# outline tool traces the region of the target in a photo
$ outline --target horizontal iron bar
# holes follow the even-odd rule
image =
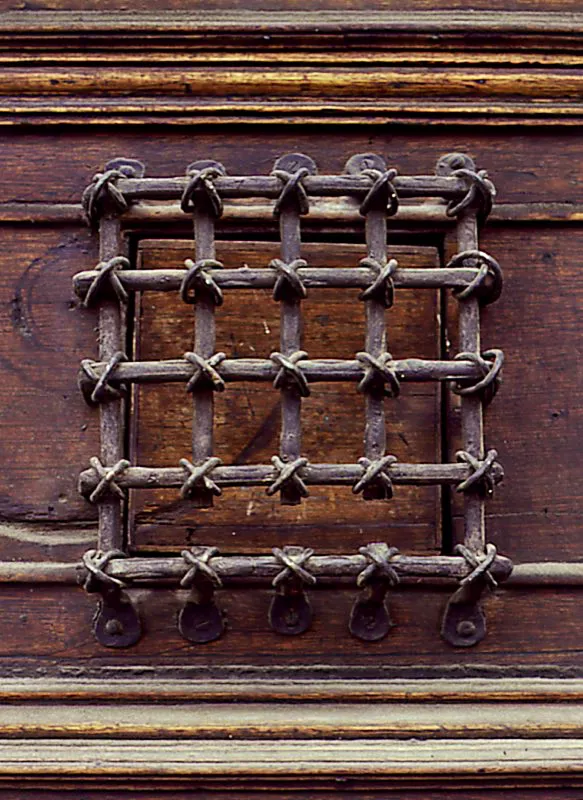
[[[435,464],[406,464],[398,462],[387,467],[385,471],[394,483],[405,485],[425,485],[456,484],[468,478],[473,471],[467,463]],[[146,489],[167,488],[177,488],[183,485],[187,476],[186,471],[180,467],[147,467],[133,466],[126,469],[115,478],[115,483],[122,488]],[[217,466],[212,471],[212,480],[221,487],[254,486],[269,486],[278,477],[278,473],[272,465],[237,465],[233,466]],[[363,475],[363,467],[358,464],[309,464],[297,471],[307,485],[354,485]],[[99,479],[94,469],[90,468],[81,472],[79,479],[79,491],[85,495],[90,494],[98,484]]]
[[[87,571],[81,562],[40,562],[0,561],[0,583],[41,583],[74,584],[81,583]],[[528,586],[583,586],[583,562],[576,563],[560,562],[533,562],[514,565],[512,573],[504,583],[505,588]],[[395,562],[396,571],[403,577],[433,577],[424,564],[439,558],[438,565],[444,560],[451,564],[452,578],[463,577],[469,570],[465,560],[458,557],[446,557],[440,556],[430,557],[401,555]],[[184,560],[176,558],[165,559],[157,558],[132,558],[132,559],[112,561],[107,571],[122,578],[124,566],[130,567],[133,572],[142,574],[150,569],[163,573],[167,561],[171,561],[172,577],[180,578],[186,572]],[[502,556],[497,556],[495,564],[507,562]],[[229,556],[220,556],[221,561],[227,560]],[[212,562],[215,568],[216,557]]]
[[[441,197],[447,199],[453,199],[463,196],[468,190],[467,181],[461,178],[430,175],[422,176],[397,176],[391,181],[400,197]],[[173,199],[180,198],[190,179],[186,176],[171,178],[138,178],[118,179],[116,186],[128,200],[147,199]],[[221,197],[228,198],[251,198],[255,197],[278,198],[282,189],[282,183],[278,178],[270,176],[226,176],[215,179],[214,184]],[[319,197],[364,196],[371,187],[371,180],[366,177],[346,175],[316,175],[304,177],[302,183],[308,195]]]
[[[399,381],[414,382],[447,381],[482,377],[482,371],[471,361],[442,361],[411,358],[407,359],[388,361],[386,366],[395,373]],[[193,375],[193,364],[183,359],[176,360],[124,362],[118,364],[113,375],[109,379],[109,383],[129,382],[138,384],[168,382],[187,382]],[[358,381],[366,374],[363,365],[356,360],[326,359],[302,360],[298,365],[309,382]],[[226,359],[214,368],[225,381],[269,381],[275,378],[280,369],[270,359],[242,358],[238,359]],[[106,362],[93,362],[92,367],[99,377],[107,366]]]
[[[111,576],[132,582],[150,582],[178,580],[190,569],[183,558],[170,556],[161,558],[151,557],[113,558],[104,570]],[[77,583],[83,580],[86,570],[82,563],[70,563],[0,562],[0,582],[54,582]],[[398,574],[404,577],[426,577],[459,579],[464,577],[472,570],[464,558],[456,556],[437,556],[397,555],[391,562]],[[210,558],[209,565],[224,579],[273,579],[283,568],[281,562],[272,555],[218,555]],[[363,555],[313,555],[302,565],[316,577],[333,579],[355,577],[370,564],[369,560]],[[511,562],[503,556],[497,556],[489,571],[503,581],[510,572]]]
[[[424,268],[420,269],[397,269],[392,277],[395,288],[439,288],[443,287],[460,288],[466,287],[479,274],[476,268]],[[350,268],[328,267],[316,268],[308,267],[298,269],[297,273],[307,288],[368,288],[376,277],[372,270],[361,267]],[[130,291],[179,291],[187,269],[183,269],[125,270],[121,269],[116,272],[124,287]],[[206,271],[217,285],[224,289],[269,289],[274,287],[278,274],[275,270],[266,268],[254,269],[243,267],[235,269],[210,269]],[[75,291],[83,297],[98,274],[95,269],[78,273],[72,278]]]

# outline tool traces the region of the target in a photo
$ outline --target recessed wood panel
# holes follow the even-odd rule
[[[381,538],[409,550],[431,550],[439,546],[440,525],[439,488],[397,486],[393,501],[364,501],[352,494],[350,487],[311,487],[310,497],[299,506],[281,506],[278,497],[268,498],[263,488],[225,490],[212,509],[196,509],[178,498],[178,491],[133,491],[135,531],[131,538],[136,546],[158,549],[205,541],[227,550],[270,550],[275,544],[296,543],[337,552]],[[215,452],[225,464],[268,463],[278,451],[281,413],[280,393],[268,383],[229,383],[225,392],[215,394]],[[364,399],[353,383],[318,384],[312,386],[312,395],[302,403],[303,453],[313,463],[354,463],[363,455]],[[136,463],[147,466],[176,466],[181,458],[190,457],[193,402],[182,384],[140,388],[137,404]],[[357,290],[311,289],[301,307],[304,319],[303,348],[314,358],[353,358],[364,346],[364,309]],[[232,357],[266,358],[279,347],[279,307],[269,290],[225,290],[225,302],[216,312],[217,349]],[[439,388],[434,384],[404,384],[399,399],[386,401],[387,450],[403,462],[440,462]],[[388,347],[396,359],[411,356],[437,358],[439,350],[438,297],[434,290],[398,290],[395,306],[386,314]],[[174,293],[145,293],[140,301],[139,359],[177,358],[193,347],[193,311]],[[278,253],[277,243],[217,242],[217,255],[227,267],[265,267]],[[310,243],[301,250],[311,266],[354,266],[366,253],[364,245]],[[180,267],[193,250],[192,242],[143,242],[140,263],[143,268]],[[438,266],[438,255],[434,248],[390,248],[403,267]]]

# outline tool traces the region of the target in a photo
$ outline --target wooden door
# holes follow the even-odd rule
[[[516,11],[503,2],[431,11],[419,0],[406,13],[383,0],[371,4],[289,3],[286,10],[208,2],[194,12],[182,4],[55,2],[26,7],[0,3],[2,159],[0,209],[2,277],[0,539],[0,797],[143,798],[174,797],[453,798],[578,798],[581,788],[583,694],[580,627],[581,411],[579,238],[581,234],[580,42],[583,23],[575,5],[534,3]],[[334,559],[381,541],[415,564],[450,563],[464,537],[464,501],[453,480],[420,487],[395,477],[393,500],[364,502],[348,485],[322,488],[298,505],[282,505],[259,486],[231,489],[207,509],[180,501],[176,487],[128,488],[122,543],[135,569],[175,569],[154,584],[138,579],[126,589],[142,628],[131,647],[104,647],[92,630],[99,592],[84,592],[84,554],[98,543],[98,512],[76,486],[100,448],[99,410],[86,404],[76,382],[81,359],[98,360],[99,313],[74,292],[73,277],[104,261],[103,238],[86,224],[81,198],[86,185],[116,156],[140,160],[147,179],[180,183],[193,160],[218,160],[230,176],[270,176],[278,157],[295,152],[310,155],[322,176],[342,176],[351,155],[377,153],[402,176],[432,176],[445,153],[468,154],[496,185],[495,205],[479,234],[479,248],[500,263],[505,277],[501,298],[480,310],[482,349],[504,351],[503,383],[485,413],[485,441],[506,473],[486,507],[486,541],[515,566],[510,577],[480,594],[488,632],[474,647],[455,647],[440,634],[445,611],[458,581],[411,572],[387,592],[391,629],[376,642],[352,635],[349,622],[361,593],[353,573],[306,588],[314,619],[302,635],[284,636],[269,627],[274,589],[267,580],[226,580],[213,596],[227,623],[221,636],[202,645],[184,639],[176,622],[190,595],[181,582],[180,553],[204,543],[228,558],[270,559],[273,549],[293,544]],[[402,381],[400,396],[383,400],[387,451],[401,463],[470,468],[455,457],[466,443],[454,381]],[[174,469],[189,453],[192,404],[182,382],[132,385],[120,453],[135,467]],[[228,466],[268,464],[279,449],[282,396],[269,382],[241,382],[215,394],[215,454]],[[399,289],[385,318],[391,359],[457,363],[460,303],[446,286]],[[170,189],[156,199],[135,199],[118,215],[120,252],[133,272],[178,269],[193,253],[192,221]],[[353,384],[323,384],[302,401],[303,446],[309,462],[353,463],[361,453],[366,399]],[[386,255],[417,272],[444,270],[460,247],[455,218],[447,215],[447,198],[400,199],[405,210],[387,219]],[[193,348],[193,310],[174,293],[140,291],[127,303],[125,344],[132,363],[177,360]],[[310,213],[302,216],[302,256],[313,269],[351,268],[367,257],[366,222],[354,197],[311,199]],[[302,345],[312,359],[346,359],[363,349],[366,309],[357,289],[325,289],[308,287]],[[280,347],[280,308],[266,288],[234,289],[216,311],[216,349],[231,359],[267,358]],[[215,230],[216,257],[230,269],[259,270],[282,254],[272,198],[227,201]],[[477,568],[468,561],[457,578]]]

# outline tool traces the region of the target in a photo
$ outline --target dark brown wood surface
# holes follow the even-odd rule
[[[581,562],[581,291],[579,273],[583,215],[581,13],[576,0],[477,0],[470,9],[460,0],[440,9],[424,0],[413,0],[405,11],[394,0],[291,2],[206,0],[195,9],[183,0],[102,0],[40,0],[34,4],[0,2],[0,183],[0,561],[76,562],[96,541],[96,510],[76,493],[77,475],[99,450],[98,412],[85,406],[76,384],[79,359],[97,355],[97,313],[81,309],[71,290],[72,275],[97,264],[98,241],[81,222],[80,196],[89,179],[112,157],[124,155],[145,161],[148,176],[180,176],[195,158],[217,158],[231,174],[268,174],[283,152],[304,151],[316,160],[320,173],[339,173],[354,152],[376,151],[402,174],[431,174],[440,155],[456,150],[472,154],[498,187],[497,205],[479,242],[505,269],[505,293],[483,313],[483,348],[502,347],[506,355],[503,386],[486,415],[486,445],[497,449],[507,477],[488,506],[487,539],[516,562]],[[131,589],[143,621],[144,636],[133,649],[113,651],[97,645],[91,629],[97,600],[75,585],[0,583],[0,797],[8,800],[193,797],[221,800],[315,798],[478,800],[582,799],[581,586],[510,585],[483,597],[489,634],[475,649],[453,650],[439,636],[441,618],[454,587],[407,582],[387,596],[394,627],[381,643],[358,642],[347,630],[356,585],[319,585],[309,591],[315,622],[302,637],[280,637],[268,628],[269,586],[230,584],[215,597],[226,614],[226,635],[207,646],[192,646],[181,637],[175,623],[188,594],[175,587]],[[171,553],[202,540],[231,552],[264,551],[293,540],[324,552],[353,551],[366,541],[383,539],[409,553],[447,551],[461,536],[460,501],[454,493],[398,487],[391,503],[367,503],[345,491],[314,492],[302,506],[282,507],[259,490],[225,492],[212,509],[194,510],[176,502],[176,492],[132,493],[133,549]],[[458,397],[428,384],[406,384],[398,401],[386,400],[388,451],[410,461],[453,459],[459,442]],[[231,384],[216,398],[217,452],[227,462],[266,462],[278,448],[279,396],[268,384]],[[387,312],[389,347],[394,356],[456,354],[457,302],[430,292],[398,290],[396,307]],[[132,441],[138,463],[173,465],[189,454],[191,405],[182,385],[142,388]],[[362,398],[351,384],[320,385],[304,403],[306,455],[353,459],[362,442]],[[217,316],[218,348],[234,356],[268,354],[278,348],[278,308],[267,291],[230,291]],[[337,293],[311,289],[305,305],[305,343],[310,355],[344,357],[363,348],[362,304]],[[142,297],[139,318],[140,358],[179,357],[192,347],[192,312],[171,295]],[[323,222],[321,212],[303,221],[308,261],[354,264],[364,253],[362,221],[344,205],[334,224]],[[190,226],[169,218],[143,228],[139,209],[127,226],[133,255],[142,267],[173,266],[191,252]],[[220,223],[219,258],[262,266],[278,252],[275,228],[264,220],[236,223],[228,212]],[[411,265],[442,264],[453,251],[453,231],[436,207],[408,240],[390,222],[389,246]]]

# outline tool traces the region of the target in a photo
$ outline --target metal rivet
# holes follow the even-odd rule
[[[464,638],[470,638],[476,634],[476,625],[472,621],[468,620],[461,620],[456,627],[456,631],[458,635]]]
[[[123,634],[124,630],[124,627],[120,620],[116,619],[111,619],[106,622],[105,628],[106,632],[110,635],[117,636]]]

